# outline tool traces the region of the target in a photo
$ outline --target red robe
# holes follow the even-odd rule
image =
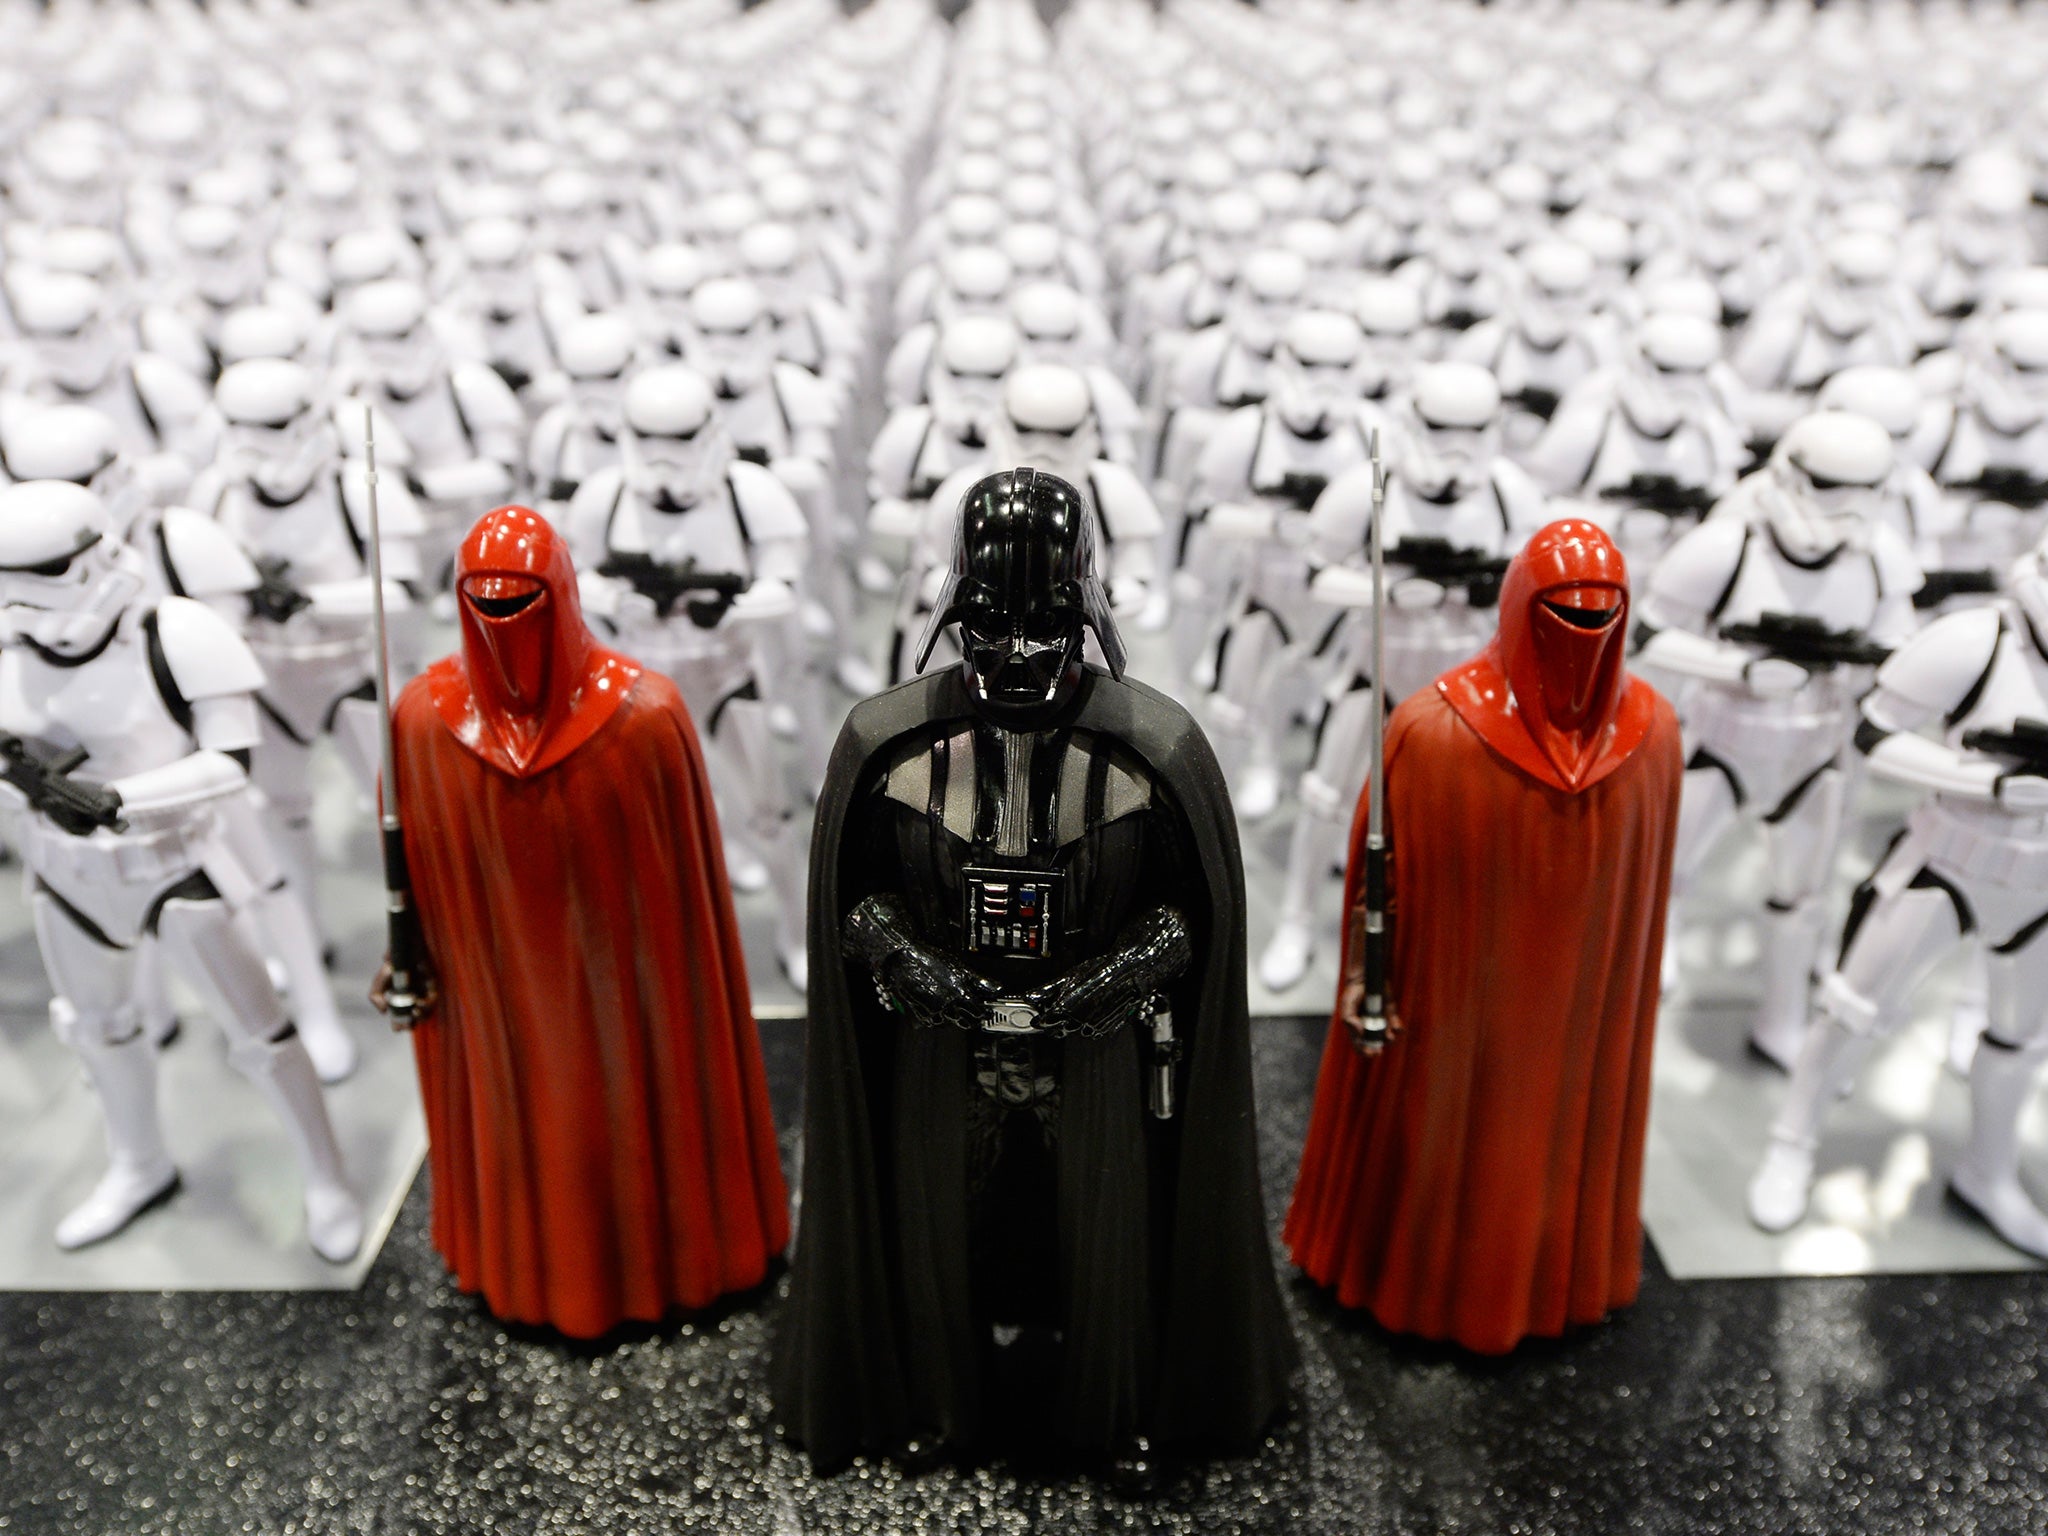
[[[442,1002],[413,1035],[430,1140],[433,1238],[463,1290],[481,1293],[496,1316],[590,1338],[628,1319],[653,1320],[759,1283],[788,1240],[787,1202],[715,813],[695,731],[673,684],[585,641],[570,580],[552,587],[575,644],[562,647],[555,682],[570,668],[604,698],[578,700],[577,730],[557,729],[523,771],[510,771],[475,739],[476,697],[461,655],[442,660],[404,690],[395,710],[397,777],[417,909]]]
[[[1462,711],[1507,696],[1495,651],[1402,703],[1388,725],[1386,779],[1394,891],[1391,987],[1402,1032],[1375,1058],[1358,1055],[1343,1020],[1333,1018],[1285,1237],[1295,1263],[1345,1306],[1367,1308],[1386,1328],[1490,1354],[1600,1318],[1636,1297],[1641,1260],[1640,1183],[1663,935],[1682,764],[1678,728],[1670,706],[1640,681],[1629,681],[1602,757],[1573,780],[1540,773],[1535,743],[1495,732],[1515,756],[1493,745]],[[1358,901],[1366,816],[1362,798],[1353,831],[1344,911]]]

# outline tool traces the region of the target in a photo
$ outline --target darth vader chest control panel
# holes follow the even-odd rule
[[[963,870],[965,901],[964,929],[969,953],[1002,955],[1007,958],[1055,959],[1064,875],[1061,871],[1033,871],[971,866]]]

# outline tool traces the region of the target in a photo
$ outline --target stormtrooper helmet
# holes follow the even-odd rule
[[[934,367],[927,378],[927,397],[935,419],[943,429],[968,446],[980,446],[1000,407],[1002,382],[1017,360],[1016,330],[1005,320],[973,314],[950,322],[939,335]]]
[[[1101,457],[1101,444],[1091,391],[1084,375],[1072,368],[1054,364],[1032,364],[1015,369],[1003,382],[1001,411],[991,427],[989,447],[994,461],[1042,469],[1076,484],[1086,484],[1088,467]]]
[[[399,278],[368,284],[351,296],[344,314],[344,327],[359,358],[376,384],[394,399],[410,399],[426,388],[434,374],[436,358],[424,291],[414,280]]]
[[[25,271],[16,275],[9,288],[15,320],[28,346],[53,382],[69,394],[83,395],[104,385],[115,365],[118,345],[106,313],[102,287],[92,279],[75,273]]]
[[[559,344],[558,358],[569,387],[570,398],[579,412],[606,439],[618,438],[622,425],[626,374],[633,360],[635,340],[632,324],[621,314],[602,312],[577,318],[566,327]]]
[[[1989,353],[1967,385],[1975,408],[1989,426],[2001,434],[2016,435],[2028,431],[2048,417],[2048,309],[2015,310],[1999,317],[1991,328]]]
[[[1666,439],[1685,421],[1689,407],[1702,402],[1709,370],[1720,358],[1721,340],[1718,326],[1691,313],[1665,312],[1648,315],[1636,330],[1627,388],[1620,393],[1621,408],[1637,431],[1652,439]]]
[[[316,382],[310,370],[288,359],[255,357],[226,367],[215,387],[215,404],[223,425],[219,452],[231,478],[251,486],[261,500],[280,506],[300,499],[337,449],[330,424],[316,408]]]
[[[1276,377],[1268,397],[1272,407],[1290,431],[1305,438],[1319,438],[1331,431],[1362,398],[1357,374],[1364,345],[1364,334],[1355,319],[1338,311],[1312,310],[1295,315],[1286,325],[1275,353]]]
[[[700,285],[691,296],[688,316],[696,344],[692,349],[692,362],[712,381],[719,399],[735,400],[767,382],[776,356],[773,322],[757,286],[746,278],[715,278]]]
[[[141,560],[122,542],[110,511],[98,495],[84,486],[61,480],[31,480],[0,490],[0,622],[8,636],[58,660],[81,658],[105,641],[129,604],[142,593],[144,584]]]
[[[1877,422],[1842,411],[1819,411],[1794,422],[1773,452],[1768,469],[1773,493],[1765,501],[1770,533],[1787,557],[1798,563],[1817,563],[1864,539],[1875,494],[1890,474],[1894,463],[1892,439]]]
[[[1563,344],[1591,313],[1595,273],[1595,260],[1583,246],[1566,239],[1545,239],[1534,242],[1521,253],[1520,264],[1525,281],[1515,310],[1515,324],[1527,343],[1541,351],[1551,351]]]
[[[1443,362],[1426,366],[1417,373],[1408,406],[1409,441],[1400,466],[1403,477],[1420,495],[1447,502],[1469,495],[1479,487],[1498,453],[1503,399],[1497,382],[1487,369],[1471,363]]]
[[[688,509],[712,495],[732,456],[716,415],[716,400],[711,384],[695,369],[683,364],[666,364],[639,373],[627,387],[624,400],[624,464],[632,487],[670,509]]]

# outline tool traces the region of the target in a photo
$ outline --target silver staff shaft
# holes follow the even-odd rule
[[[422,1017],[422,951],[414,919],[396,776],[388,626],[374,440],[374,408],[365,402],[365,458],[374,633],[376,652],[373,680],[379,721],[380,775],[380,835],[386,892],[388,981],[385,994],[386,1007],[394,1028],[411,1028]]]
[[[1370,454],[1372,469],[1372,512],[1369,534],[1369,555],[1372,575],[1371,666],[1373,702],[1370,720],[1368,831],[1369,839],[1384,839],[1385,795],[1383,766],[1385,708],[1385,572],[1383,526],[1387,483],[1379,430],[1376,426],[1370,435]]]
[[[1369,554],[1372,574],[1371,665],[1372,699],[1369,720],[1368,824],[1364,858],[1363,900],[1356,939],[1361,948],[1364,985],[1353,1042],[1367,1054],[1383,1048],[1392,1031],[1392,1010],[1389,992],[1389,862],[1386,832],[1385,749],[1385,570],[1383,528],[1387,482],[1378,428],[1371,433],[1372,513],[1369,534]]]
[[[400,828],[395,779],[388,627],[374,437],[374,406],[364,403],[364,439],[374,631],[376,647],[374,678],[375,697],[379,714],[382,826],[388,831]]]

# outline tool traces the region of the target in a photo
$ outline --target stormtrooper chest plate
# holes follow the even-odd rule
[[[86,772],[102,782],[177,760],[193,749],[190,737],[171,714],[152,669],[144,636],[125,617],[114,640],[98,656],[77,666],[50,665],[25,647],[10,646],[0,657],[0,730],[52,743],[83,747],[90,753]]]
[[[1846,548],[1819,566],[1803,566],[1782,555],[1767,529],[1757,528],[1750,533],[1734,583],[1715,617],[1722,623],[1750,622],[1767,613],[1808,616],[1819,620],[1835,631],[1866,629],[1876,616],[1881,595],[1875,564],[1870,555]]]
[[[1364,436],[1354,419],[1342,418],[1322,437],[1309,438],[1292,431],[1276,415],[1268,414],[1262,421],[1248,476],[1251,491],[1258,497],[1276,499],[1299,510],[1306,510],[1329,483],[1368,457]]]
[[[693,565],[706,571],[746,573],[751,569],[745,533],[723,483],[715,492],[682,511],[667,511],[651,499],[628,493],[613,520],[606,544],[613,553],[644,553],[667,565]]]
[[[304,494],[291,502],[273,506],[248,485],[233,485],[223,494],[216,516],[256,561],[282,560],[296,584],[347,579],[364,574],[363,550],[357,545],[335,474],[323,473],[315,477]]]

